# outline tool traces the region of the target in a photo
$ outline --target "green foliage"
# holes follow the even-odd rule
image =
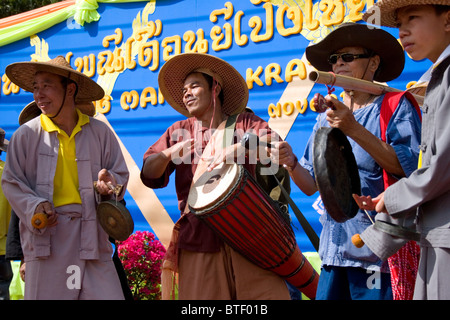
[[[47,5],[58,2],[63,0],[0,0],[0,18],[2,18],[14,15],[31,10]]]

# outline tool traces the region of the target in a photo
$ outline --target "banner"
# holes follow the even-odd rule
[[[317,116],[311,101],[315,92],[326,93],[326,86],[312,83],[307,76],[313,68],[305,58],[305,47],[317,42],[343,22],[361,22],[361,16],[367,7],[373,4],[374,0],[274,0],[270,1],[254,0],[225,1],[209,0],[98,1],[92,0],[77,1],[69,0],[0,20],[0,72],[1,80],[0,101],[1,115],[0,124],[9,139],[18,126],[18,116],[23,107],[33,100],[32,94],[17,87],[3,74],[7,64],[20,61],[45,61],[60,55],[64,56],[74,68],[86,74],[102,86],[106,93],[104,99],[96,102],[97,117],[111,126],[121,143],[131,175],[125,200],[135,222],[136,229],[151,230],[166,246],[169,242],[171,227],[180,216],[173,178],[166,188],[152,190],[143,186],[139,177],[144,152],[160,137],[171,124],[184,118],[166,103],[158,88],[158,72],[165,61],[177,54],[187,52],[203,52],[222,58],[234,66],[245,77],[250,93],[248,106],[291,144],[297,156],[301,157]],[[318,194],[307,197],[292,183],[292,198],[316,231],[320,233],[319,215],[313,207]],[[408,58],[403,75],[387,85],[404,90],[410,83],[419,79],[429,66],[426,61],[414,62]],[[298,243],[302,251],[311,251],[313,248],[297,221],[293,218]],[[398,37],[398,29],[388,29],[394,36]],[[337,96],[343,90],[336,89]]]

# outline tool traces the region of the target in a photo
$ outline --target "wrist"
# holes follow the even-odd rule
[[[292,165],[290,166],[286,165],[286,167],[288,171],[289,172],[290,172],[294,171],[298,163],[298,159],[296,155],[294,155],[294,160]]]

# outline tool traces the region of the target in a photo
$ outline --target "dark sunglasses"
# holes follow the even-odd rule
[[[371,57],[367,54],[357,54],[345,53],[342,53],[338,54],[332,54],[328,59],[328,61],[331,65],[336,64],[338,59],[341,58],[345,62],[351,62],[355,60],[356,59],[364,58],[368,58]]]

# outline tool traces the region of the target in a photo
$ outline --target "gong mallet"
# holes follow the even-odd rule
[[[361,239],[360,234],[354,234],[351,239],[352,243],[358,248],[360,248],[364,246],[364,241]],[[369,212],[365,209],[363,209],[370,221],[372,221],[371,222],[373,226],[374,222],[370,216]],[[365,206],[367,206],[367,202],[366,201],[362,201],[362,205]],[[356,195],[353,195],[353,197],[358,204],[360,202],[356,201]]]
[[[41,213],[43,212],[34,214],[31,220],[31,223],[33,227],[37,229],[41,229],[47,226],[48,222],[48,217],[46,213]]]
[[[351,238],[352,243],[358,248],[360,248],[364,246],[364,241],[361,239],[360,234],[354,234]],[[367,210],[363,209],[370,220],[373,225],[374,223]],[[363,205],[366,205],[365,201],[364,203],[363,201]]]

